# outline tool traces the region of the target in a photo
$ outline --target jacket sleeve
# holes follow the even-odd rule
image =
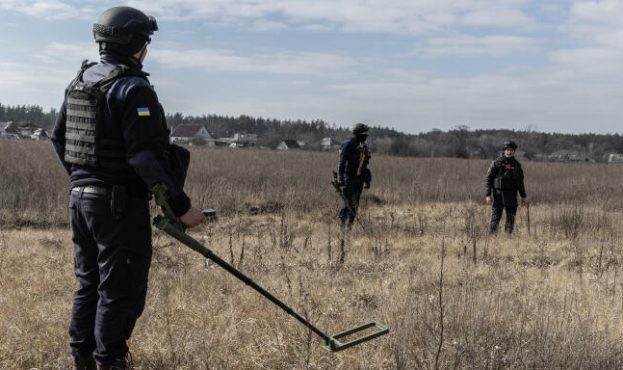
[[[169,131],[164,121],[156,94],[150,87],[138,85],[132,88],[127,94],[123,110],[122,123],[123,134],[126,147],[128,162],[142,179],[149,189],[160,182],[167,186],[168,200],[177,217],[187,212],[191,205],[190,199],[183,191],[180,179],[176,179],[168,159],[169,141]]]
[[[522,198],[526,198],[527,195],[525,189],[524,180],[524,176],[522,168],[519,162],[517,162],[515,177],[515,183],[519,193]]]
[[[496,161],[493,161],[490,166],[485,177],[485,196],[489,196],[492,194],[494,182],[494,179],[497,174],[497,168],[495,165]]]
[[[364,170],[363,169],[364,182],[370,185],[372,180],[372,176],[371,171],[368,166],[371,158],[371,156],[370,152],[366,149],[366,158],[363,166]]]
[[[71,165],[64,160],[65,143],[66,123],[66,105],[64,101],[56,118],[55,124],[52,132],[51,139],[52,144],[57,155],[67,174],[70,175]]]
[[[338,181],[339,181],[343,183],[345,180],[345,171],[346,163],[348,158],[350,147],[350,141],[347,141],[342,144],[339,152],[338,159],[337,167]]]

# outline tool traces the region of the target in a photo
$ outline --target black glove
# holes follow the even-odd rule
[[[364,189],[369,189],[370,187],[370,182],[364,182]]]

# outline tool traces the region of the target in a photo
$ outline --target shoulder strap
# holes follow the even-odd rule
[[[72,80],[70,84],[70,88],[76,84],[77,83],[82,81],[82,78],[85,71],[89,68],[98,63],[94,62],[90,62],[86,59],[82,61],[81,66],[77,73],[76,77]]]
[[[79,73],[84,73],[85,70],[91,67],[96,64],[98,63],[94,62],[89,62],[88,59],[83,60],[83,61],[81,65],[81,69],[80,69]]]

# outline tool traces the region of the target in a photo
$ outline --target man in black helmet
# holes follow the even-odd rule
[[[370,153],[366,144],[366,140],[368,135],[369,127],[362,123],[357,123],[353,128],[353,137],[342,144],[339,153],[337,168],[337,180],[343,195],[344,206],[339,213],[339,218],[342,226],[351,227],[356,216],[359,200],[364,187],[369,188],[371,180],[371,171],[367,168],[370,158]]]
[[[504,151],[502,156],[493,161],[489,168],[485,178],[486,198],[486,203],[492,205],[492,215],[489,230],[492,234],[496,232],[504,209],[506,212],[506,220],[504,228],[507,233],[512,233],[517,209],[517,192],[522,197],[522,203],[526,201],[526,193],[524,183],[524,176],[521,165],[514,157],[517,146],[515,142],[511,141],[504,142]]]
[[[99,44],[100,63],[85,63],[65,92],[65,98],[58,115],[52,137],[53,145],[71,181],[69,209],[74,249],[75,274],[79,283],[74,298],[69,332],[71,350],[75,360],[75,369],[85,370],[98,369],[125,369],[129,366],[126,360],[128,351],[127,342],[144,307],[152,252],[148,189],[159,183],[166,184],[168,198],[174,212],[187,227],[196,226],[204,220],[201,210],[193,206],[182,188],[190,154],[181,148],[169,145],[169,133],[162,108],[142,66],[152,34],[158,29],[155,19],[132,7],[114,7],[104,12],[93,27],[94,40]]]

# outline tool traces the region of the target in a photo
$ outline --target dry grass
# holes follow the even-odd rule
[[[362,221],[372,233],[362,233],[358,225],[347,246],[345,265],[338,265],[338,231],[334,222],[338,203],[328,184],[334,155],[316,153],[237,152],[199,149],[195,154],[188,186],[193,197],[222,211],[221,221],[194,230],[194,236],[331,335],[372,318],[390,325],[390,335],[336,354],[323,350],[321,341],[297,322],[218,267],[156,231],[148,303],[130,344],[138,369],[436,369],[617,369],[623,366],[622,338],[623,296],[620,201],[618,168],[603,166],[525,163],[529,190],[534,200],[531,212],[532,233],[527,233],[525,208],[519,214],[516,235],[489,237],[483,234],[490,210],[480,202],[486,161],[425,160],[374,157],[374,187],[363,204]],[[2,141],[0,153],[17,152],[14,162],[0,159],[3,176],[0,191],[3,215],[0,233],[0,369],[64,369],[69,363],[67,329],[73,287],[71,240],[63,222],[66,183],[59,168],[49,169],[35,153],[47,153],[50,149],[35,142],[8,149]],[[27,199],[16,194],[25,186],[37,190],[39,174],[47,174],[48,191]],[[443,282],[440,286],[442,244],[444,248]]]

